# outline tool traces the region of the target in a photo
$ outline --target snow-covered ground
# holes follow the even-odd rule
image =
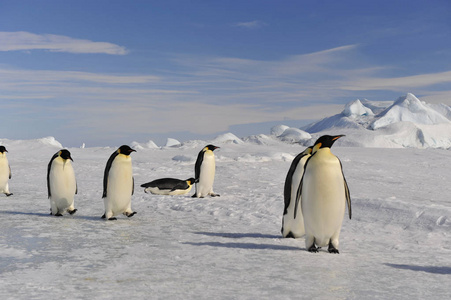
[[[106,161],[115,148],[70,148],[73,157],[79,192],[75,199],[76,215],[60,217],[50,217],[46,186],[46,168],[51,157],[61,146],[51,138],[29,141],[0,140],[7,149],[13,177],[10,181],[11,197],[0,196],[0,293],[3,299],[217,299],[449,299],[451,295],[451,171],[451,151],[436,149],[397,149],[333,147],[332,151],[341,159],[352,197],[353,219],[345,218],[340,239],[340,255],[333,255],[324,250],[316,254],[306,252],[303,239],[282,239],[280,233],[283,204],[283,185],[291,160],[305,147],[281,142],[277,138],[261,135],[233,142],[222,139],[215,140],[222,149],[215,151],[217,169],[214,189],[222,197],[197,199],[186,196],[161,196],[145,194],[139,184],[163,177],[187,178],[193,176],[195,158],[206,142],[192,141],[176,147],[142,147],[132,154],[135,185],[132,208],[139,213],[131,218],[120,216],[117,221],[104,221],[99,217],[103,214],[102,181]]]

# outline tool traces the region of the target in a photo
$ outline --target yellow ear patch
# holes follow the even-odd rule
[[[315,145],[312,151],[312,153],[313,153],[320,149],[322,145],[322,143],[319,143]]]
[[[63,151],[59,151],[58,154],[58,156],[61,156],[62,152]]]

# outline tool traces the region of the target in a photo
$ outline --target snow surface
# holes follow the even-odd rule
[[[215,151],[217,171],[214,190],[222,197],[197,199],[189,196],[161,196],[145,194],[139,185],[161,177],[190,178],[194,173],[194,163],[198,152],[211,141],[190,141],[176,148],[142,149],[132,154],[135,185],[132,208],[139,213],[130,219],[120,215],[117,221],[103,221],[102,181],[104,168],[109,156],[117,148],[70,148],[79,191],[75,198],[76,215],[50,216],[46,188],[46,169],[51,156],[62,147],[50,138],[28,141],[0,140],[7,148],[13,176],[10,182],[12,197],[0,196],[0,275],[2,299],[121,299],[125,297],[136,299],[448,299],[451,295],[451,194],[450,151],[438,149],[393,149],[340,147],[339,143],[331,150],[341,159],[352,197],[353,220],[345,216],[340,238],[340,255],[329,254],[325,249],[316,254],[306,252],[303,239],[282,239],[280,232],[283,206],[283,189],[285,177],[294,156],[304,150],[303,146],[284,143],[273,137],[258,135],[242,143],[219,143],[220,149]],[[350,135],[339,140],[352,139]]]

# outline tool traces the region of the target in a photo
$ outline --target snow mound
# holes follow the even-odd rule
[[[282,134],[278,136],[279,139],[286,142],[297,143],[307,141],[311,139],[311,135],[307,132],[300,129],[294,128],[287,128]]]
[[[159,147],[151,140],[150,139],[147,143],[143,144],[135,141],[131,143],[131,147],[135,149],[159,149]]]
[[[181,144],[178,140],[171,138],[167,138],[167,141],[165,147],[177,147],[181,146]]]
[[[395,123],[405,121],[411,122],[417,124],[424,124],[429,125],[447,123],[451,123],[446,117],[427,105],[426,103],[421,101],[412,94],[408,93],[405,97],[401,97],[385,110],[370,124],[369,128],[374,130]]]
[[[271,135],[278,136],[279,136],[287,129],[291,127],[284,125],[277,125],[271,128]]]
[[[357,99],[357,100],[347,103],[342,113],[344,116],[351,117],[355,117],[365,115],[374,115],[373,111],[369,108],[364,106],[361,102],[361,101]]]
[[[243,138],[243,141],[249,143],[260,145],[275,145],[281,142],[277,139],[273,137],[262,134],[258,134],[260,135],[253,135]]]
[[[232,133],[226,133],[218,136],[214,139],[211,142],[214,144],[242,144],[244,143],[242,140]]]
[[[62,149],[64,148],[61,143],[57,141],[54,137],[50,136],[49,137],[39,138],[40,139],[22,140],[16,140],[0,139],[0,144],[5,146],[6,148],[11,147],[17,149],[37,149],[41,150],[46,148],[49,147],[54,149],[59,148],[57,149]]]
[[[39,139],[36,140],[38,143],[43,145],[56,147],[61,148],[63,148],[62,144],[55,139],[54,137],[50,136],[48,137],[46,137]]]

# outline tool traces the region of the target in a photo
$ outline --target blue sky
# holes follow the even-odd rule
[[[53,136],[65,146],[115,146],[132,142],[153,140],[161,145],[167,136],[181,140],[213,137],[219,133],[231,131],[240,136],[255,133],[269,133],[270,125],[286,123],[294,126],[340,112],[345,103],[358,98],[374,100],[393,100],[410,92],[426,102],[451,104],[451,3],[447,1],[384,1],[170,1],[41,1],[1,0],[0,5],[0,96],[2,116],[0,138],[25,139]]]

